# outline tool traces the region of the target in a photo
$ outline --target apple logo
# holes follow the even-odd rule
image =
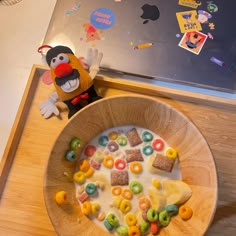
[[[149,22],[149,20],[150,20],[154,21],[158,19],[159,19],[160,15],[160,12],[157,6],[155,5],[144,4],[141,8],[143,10],[143,14],[139,17],[146,20],[142,23],[145,24]]]

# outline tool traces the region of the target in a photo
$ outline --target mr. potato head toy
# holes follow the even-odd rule
[[[99,70],[100,63],[104,54],[99,53],[97,49],[90,49],[89,48],[86,63],[85,65],[79,58],[77,58],[74,54],[70,48],[65,46],[60,46],[52,47],[44,45],[37,50],[41,52],[44,47],[50,47],[46,54],[46,61],[50,69],[50,74],[53,85],[54,84],[56,91],[45,101],[39,105],[40,112],[46,119],[53,115],[53,114],[58,116],[60,113],[55,103],[60,100],[66,104],[69,110],[68,117],[69,118],[86,105],[95,101],[102,97],[98,96],[94,88],[93,81]],[[87,72],[86,67],[88,70]]]

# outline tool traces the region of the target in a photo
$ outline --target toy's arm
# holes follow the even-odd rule
[[[58,100],[58,96],[56,92],[54,92],[54,93],[50,95],[48,99],[40,104],[39,107],[41,115],[43,115],[45,119],[49,118],[52,114],[54,114],[58,116],[59,115],[59,111],[55,104]]]
[[[89,48],[88,51],[86,61],[86,63],[89,67],[89,74],[92,79],[96,78],[95,77],[99,71],[99,67],[103,56],[103,53],[97,51],[99,50],[95,49]]]

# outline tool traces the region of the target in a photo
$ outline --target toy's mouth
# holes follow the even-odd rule
[[[80,83],[79,79],[80,75],[78,71],[79,70],[73,69],[72,73],[71,74],[61,78],[56,77],[55,80],[56,84],[61,87],[61,88],[65,93],[69,93],[74,91],[75,90],[79,87]]]

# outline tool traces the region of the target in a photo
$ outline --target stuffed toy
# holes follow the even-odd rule
[[[40,112],[47,120],[52,114],[59,115],[59,111],[55,103],[59,100],[63,101],[67,106],[69,110],[68,117],[69,118],[86,105],[101,98],[102,97],[98,96],[94,88],[93,81],[99,70],[100,63],[102,59],[103,54],[99,53],[97,49],[89,49],[88,52],[86,64],[85,64],[78,58],[74,54],[70,48],[65,46],[58,46],[54,47],[46,46],[51,48],[46,52],[46,61],[50,69],[50,75],[56,91],[45,101],[39,105]],[[37,51],[41,52],[43,46]],[[89,71],[85,69],[87,67]]]

